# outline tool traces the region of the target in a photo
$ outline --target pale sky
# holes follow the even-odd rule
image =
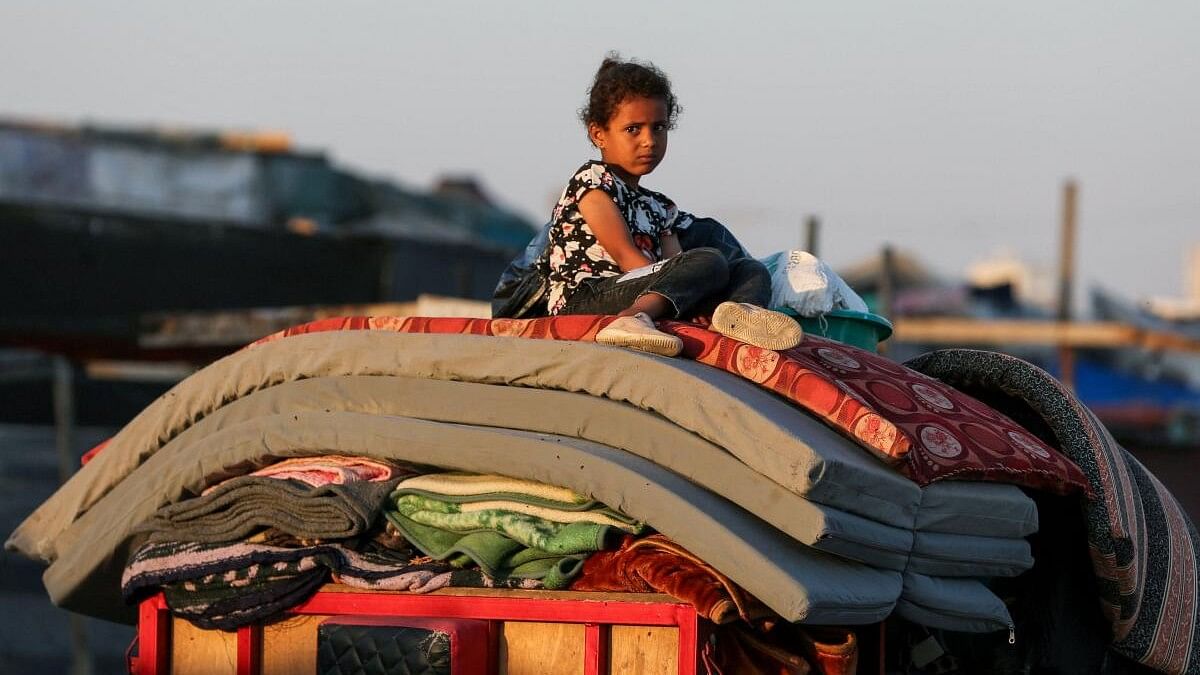
[[[684,109],[665,161],[642,185],[667,193],[685,210],[722,219],[758,255],[799,244],[803,217],[819,213],[824,225],[820,254],[836,267],[875,252],[886,242],[920,254],[941,273],[959,275],[969,262],[1007,248],[1036,264],[1052,265],[1057,258],[1060,184],[1069,175],[1080,181],[1079,282],[1102,284],[1132,297],[1181,294],[1186,250],[1200,241],[1200,2],[747,2],[734,4],[642,2],[260,2],[143,0],[102,3],[5,0],[0,9],[0,114],[61,120],[287,130],[303,148],[323,149],[342,166],[422,188],[444,173],[475,173],[502,203],[540,222],[575,167],[594,155],[576,118],[592,74],[607,50],[652,61],[669,73]]]

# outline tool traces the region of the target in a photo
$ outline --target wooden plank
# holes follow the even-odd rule
[[[584,624],[570,624],[520,622],[504,622],[501,627],[499,669],[500,675],[582,675],[584,671]],[[626,672],[615,669],[611,672]]]
[[[676,627],[626,626],[612,626],[610,634],[610,655],[611,673],[638,675],[675,675],[678,671],[678,649],[679,631]]]
[[[449,587],[423,594],[428,597],[439,596],[488,597],[550,600],[584,600],[604,602],[645,603],[660,603],[679,604],[679,600],[670,595],[655,593],[590,592],[557,590],[536,590],[489,588]],[[330,583],[321,587],[318,592],[357,593],[376,595],[388,595],[411,596],[411,592],[401,591],[384,591],[358,588],[334,583]]]
[[[948,318],[900,318],[895,320],[893,339],[902,342],[961,345],[1002,345],[1025,344],[1059,345],[1082,348],[1140,347],[1155,350],[1170,350],[1200,353],[1200,340],[1183,335],[1161,331],[1143,330],[1131,325],[1114,322],[1074,322],[1003,320],[983,320]]]
[[[387,594],[320,592],[292,608],[293,613],[381,616],[420,616],[538,622],[597,623],[680,626],[680,610],[695,613],[691,606],[674,603],[601,602],[588,599],[542,599],[517,596],[509,597],[482,597],[430,594]]]
[[[224,631],[199,629],[185,619],[172,617],[171,663],[170,674],[175,675],[236,675],[237,656],[236,633]]]
[[[236,632],[237,658],[237,675],[260,675],[261,662],[263,645],[261,624],[252,624],[239,627]]]
[[[297,614],[262,627],[261,675],[278,675],[312,671],[316,663],[317,626],[332,614],[384,616],[494,616],[507,619],[524,616],[529,621],[507,620],[499,625],[498,672],[516,675],[583,675],[585,671],[586,632],[593,628],[592,651],[605,658],[595,659],[594,673],[675,673],[682,659],[679,652],[683,632],[674,627],[687,620],[696,621],[692,608],[673,602],[667,606],[646,603],[673,599],[653,594],[590,593],[473,589],[454,589],[422,596],[400,593],[347,593],[345,587],[331,585],[296,609],[302,612],[310,605],[312,614]],[[236,675],[239,655],[236,632],[202,631],[180,619],[174,619],[176,637],[171,646],[176,673],[183,675]],[[607,628],[596,622],[659,623],[659,627],[620,625],[613,627],[613,639],[604,639]],[[573,619],[592,624],[559,622]],[[464,614],[463,602],[474,609]],[[506,607],[490,607],[503,602]]]
[[[162,596],[158,594],[141,602],[139,606],[139,616],[137,641],[138,643],[137,656],[131,659],[130,668],[132,675],[168,675],[169,671],[171,630],[171,619]]]
[[[140,317],[139,347],[150,349],[207,346],[240,346],[267,335],[292,326],[324,318],[352,316],[417,316],[490,318],[490,303],[485,301],[422,294],[413,302],[326,306],[266,308],[214,311],[151,313]]]
[[[297,673],[310,673],[315,671],[317,660],[317,630],[320,623],[330,617],[323,615],[294,615],[285,620],[265,625],[262,630],[263,649],[261,664],[261,675],[291,675]]]
[[[97,380],[173,383],[182,380],[197,371],[196,367],[184,362],[158,362],[105,360],[97,359],[84,361],[84,370],[89,378]]]
[[[610,673],[609,667],[610,647],[610,626],[606,624],[587,623],[585,627],[585,648],[584,675],[606,675]]]
[[[1070,344],[1074,346],[1110,346],[1127,343],[1133,339],[1135,331],[1129,326],[1113,322],[1065,323],[1050,321],[980,320],[949,318],[901,318],[895,320],[893,339],[910,342],[993,344],[1000,343]]]

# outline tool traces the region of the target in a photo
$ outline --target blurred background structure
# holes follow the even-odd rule
[[[687,9],[613,1],[600,12],[544,1],[509,5],[352,3],[336,10],[318,2],[173,4],[138,0],[111,7],[18,1],[0,11],[0,358],[0,528],[8,532],[78,466],[78,458],[186,374],[266,333],[314,318],[350,313],[481,314],[499,271],[544,220],[570,172],[592,153],[575,115],[596,65],[608,50],[654,61],[671,76],[685,109],[664,165],[645,181],[689,210],[724,221],[757,255],[802,246],[830,262],[897,329],[887,353],[898,361],[945,345],[998,349],[1032,360],[1074,384],[1082,400],[1200,517],[1196,464],[1200,456],[1200,165],[1200,5],[1182,0],[1155,4],[883,2],[817,6],[783,3]],[[4,553],[0,569],[0,672],[120,672],[131,629],[92,621],[71,623],[44,598],[37,565]]]
[[[478,313],[504,266],[533,233],[532,224],[493,203],[473,178],[446,178],[431,191],[415,191],[332,167],[322,154],[294,152],[286,135],[53,126],[34,122],[4,121],[0,123],[0,335],[0,452],[6,496],[0,503],[0,527],[10,531],[78,467],[80,453],[107,437],[176,381],[211,360],[273,330],[330,312],[316,308],[360,303],[337,313]],[[38,564],[4,553],[0,609],[0,671],[24,673],[49,663],[61,670],[118,672],[133,629],[71,617],[51,607],[40,587]]]

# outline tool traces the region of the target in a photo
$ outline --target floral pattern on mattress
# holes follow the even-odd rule
[[[663,320],[658,327],[684,340],[682,356],[737,375],[783,397],[826,422],[921,485],[945,479],[1002,482],[1063,494],[1090,491],[1084,474],[1074,463],[1029,433],[1003,414],[944,384],[876,354],[821,337],[807,335],[798,347],[778,352],[754,347],[711,331],[698,324]],[[341,330],[386,330],[410,333],[441,333],[594,342],[596,333],[615,318],[610,316],[574,315],[529,319],[506,319],[399,317],[341,317],[324,319],[289,328],[256,341],[246,348],[300,334]]]

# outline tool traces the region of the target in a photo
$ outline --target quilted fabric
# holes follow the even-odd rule
[[[317,649],[317,675],[451,675],[451,642],[449,633],[413,627],[363,626],[326,623],[319,626]]]
[[[1086,479],[1077,466],[1000,413],[949,386],[870,352],[815,336],[806,336],[798,347],[780,352],[760,349],[720,335],[698,325],[664,320],[659,327],[684,339],[683,356],[734,373],[780,395],[816,415],[922,485],[946,479],[1004,482],[1064,494],[1089,490]],[[615,317],[577,315],[529,319],[490,319],[403,317],[339,317],[315,321],[272,334],[246,348],[298,334],[342,330],[384,330],[415,333],[450,333],[542,339],[589,341]]]
[[[1040,368],[1012,356],[986,351],[950,349],[932,352],[908,362],[909,366],[991,400],[999,407],[1027,418],[1030,428],[1038,427],[1084,470],[1094,496],[1083,503],[1092,566],[1098,582],[1101,607],[1112,628],[1112,645],[1115,650],[1162,673],[1200,674],[1200,589],[1199,585],[1200,537],[1190,519],[1167,489],[1130,454],[1116,442],[1091,411],[1081,404],[1067,388]]]
[[[902,471],[920,485],[946,479],[1009,482],[1062,494],[1086,489],[1086,480],[1077,466],[999,412],[935,380],[871,352],[823,338],[808,335],[797,347],[777,353],[728,339],[694,325],[672,323],[670,329],[685,339],[685,354],[696,360],[736,373],[784,395],[819,414],[870,447],[893,447],[887,455],[896,459]],[[853,400],[870,413],[855,412],[852,419],[844,416],[850,405],[834,399],[816,383],[834,383],[842,397]],[[902,438],[908,450],[900,452]]]

